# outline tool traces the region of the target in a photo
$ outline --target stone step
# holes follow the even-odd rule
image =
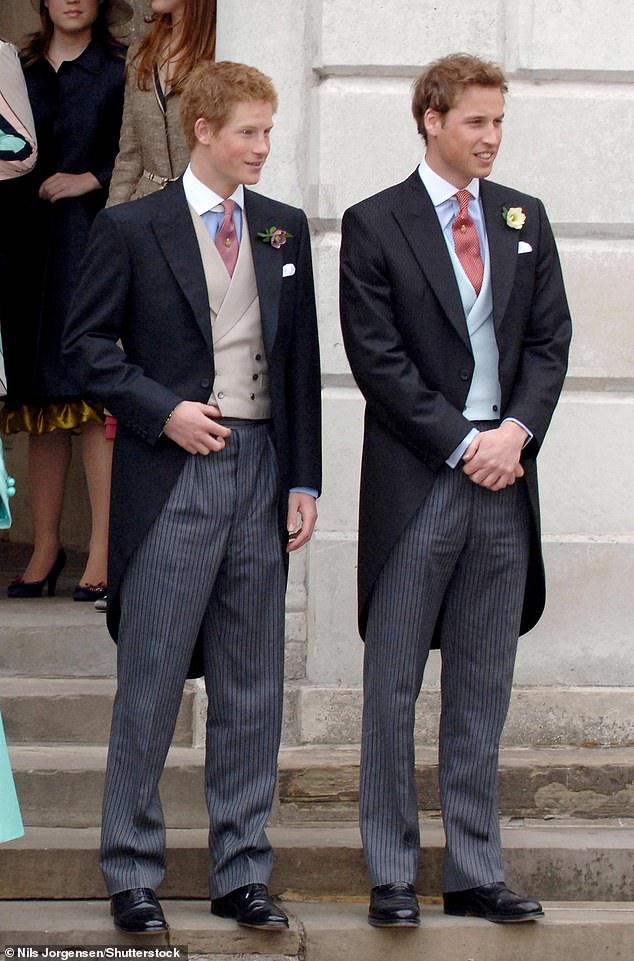
[[[161,945],[188,946],[189,956],[202,955],[209,961],[232,958],[244,961],[334,961],[345,958],[355,961],[462,961],[468,958],[489,961],[564,961],[572,956],[579,961],[630,961],[634,934],[634,904],[545,903],[546,918],[535,923],[518,925],[496,925],[477,919],[445,917],[438,904],[423,904],[423,922],[419,929],[377,930],[366,924],[366,903],[284,902],[291,921],[289,931],[270,933],[240,928],[233,922],[210,915],[207,902],[175,900],[163,904],[171,931],[164,937],[142,938],[119,934],[112,925],[107,904],[101,901],[16,902],[0,905],[0,946],[23,945],[58,947],[125,946],[159,950]]]
[[[6,736],[10,744],[52,744],[57,743],[106,744],[109,737],[113,701],[116,684],[114,678],[56,678],[0,677],[0,702]],[[191,746],[193,733],[194,690],[187,685],[174,737],[174,744]]]
[[[501,827],[508,885],[547,900],[634,901],[634,822],[620,821],[589,822],[570,820],[536,822],[504,819]],[[98,866],[99,828],[28,828],[24,837],[0,847],[0,899],[100,898],[105,892]],[[270,827],[268,831],[275,853],[272,889],[290,899],[346,897],[364,897],[369,887],[358,828],[333,824],[316,827]],[[199,898],[207,897],[209,861],[205,828],[167,830],[167,877],[161,890],[164,897]],[[416,888],[422,896],[440,895],[444,836],[439,819],[424,818],[421,822],[423,850]]]
[[[634,817],[634,756],[630,749],[590,749],[568,748],[530,750],[505,748],[500,754],[499,803],[501,815],[521,817],[578,817],[589,818]],[[106,745],[19,745],[11,745],[11,758],[26,825],[88,827],[99,824],[106,752]],[[274,812],[277,823],[356,821],[358,794],[358,749],[346,747],[334,748],[282,748],[279,765],[279,801]],[[203,827],[208,819],[203,799],[202,749],[175,746],[170,752],[160,788],[168,827]],[[436,752],[432,749],[419,749],[417,756],[417,777],[420,808],[425,812],[438,812]]]
[[[571,817],[634,817],[634,751],[630,748],[541,748],[503,747],[500,753],[499,800],[501,814],[529,817],[566,816]],[[346,746],[304,746],[284,748],[280,756],[280,807],[284,821],[357,819],[359,760],[358,748]],[[418,746],[416,754],[417,789],[420,811],[439,811],[437,783],[437,750]]]
[[[506,746],[541,747],[571,746],[586,747],[632,747],[634,743],[634,686],[583,686],[558,680],[548,686],[515,682],[501,742]],[[340,683],[325,686],[305,683],[298,687],[296,697],[297,734],[295,743],[323,745],[360,743],[363,697],[361,685],[349,686]],[[426,684],[421,691],[416,705],[415,736],[417,743],[430,746],[437,743],[441,701],[439,684],[441,664],[439,652],[432,652],[426,674]]]
[[[3,597],[0,601],[0,676],[55,677],[107,677],[116,674],[116,648],[107,631],[104,615],[95,611],[93,603],[74,603],[63,597],[22,600]]]

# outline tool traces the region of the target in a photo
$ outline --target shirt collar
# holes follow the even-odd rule
[[[230,198],[224,198],[218,195],[194,175],[189,164],[183,174],[183,187],[187,201],[197,214],[201,215],[217,207],[226,199],[231,199],[235,201],[242,211],[244,207],[244,186],[240,183]]]
[[[433,204],[436,208],[451,198],[457,193],[458,188],[441,177],[427,164],[426,159],[423,158],[418,168],[419,175],[428,193]],[[465,187],[475,199],[478,199],[480,183],[478,178],[474,178]]]
[[[43,54],[32,66],[39,71],[58,73],[63,68],[64,72],[80,68],[85,72],[95,75],[102,73],[116,56],[116,51],[114,56],[98,41],[93,39],[78,56],[72,59],[62,61],[57,71]],[[120,53],[122,60],[125,59],[125,48],[118,45],[117,49]]]

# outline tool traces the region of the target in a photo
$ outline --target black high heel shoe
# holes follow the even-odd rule
[[[73,601],[79,601],[79,602],[100,600],[106,596],[107,592],[107,586],[103,581],[95,585],[91,584],[78,584],[73,591],[72,595]]]
[[[45,583],[47,586],[47,592],[49,597],[55,596],[56,585],[60,574],[66,563],[66,555],[64,549],[60,547],[55,561],[45,578],[39,581],[25,582],[22,577],[16,577],[9,585],[7,589],[7,594],[9,598],[38,598],[42,596],[42,591]]]

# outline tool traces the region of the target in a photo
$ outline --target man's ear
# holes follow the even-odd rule
[[[423,118],[424,127],[428,135],[433,137],[437,134],[438,130],[442,125],[442,114],[438,111],[432,108],[428,108],[425,112]]]
[[[194,134],[197,141],[205,145],[209,144],[213,136],[213,131],[207,119],[201,117],[196,120],[194,124]]]

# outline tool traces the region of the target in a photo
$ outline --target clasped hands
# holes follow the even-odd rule
[[[480,432],[468,448],[463,457],[464,466],[463,471],[473,482],[492,491],[499,491],[513,484],[524,475],[524,470],[520,462],[521,450],[527,439],[527,432],[518,424],[513,421],[505,421],[498,428]]]
[[[221,415],[220,409],[213,405],[190,401],[182,401],[175,407],[163,428],[163,434],[190,453],[206,455],[223,450],[229,441],[232,432],[230,428],[216,421]],[[309,494],[290,491],[288,500],[287,525],[289,536],[287,552],[296,551],[306,543],[312,535],[317,517],[315,498]]]
[[[54,203],[62,199],[78,197],[96,190],[101,189],[101,184],[91,172],[76,174],[57,172],[46,179],[39,188],[39,198]]]

